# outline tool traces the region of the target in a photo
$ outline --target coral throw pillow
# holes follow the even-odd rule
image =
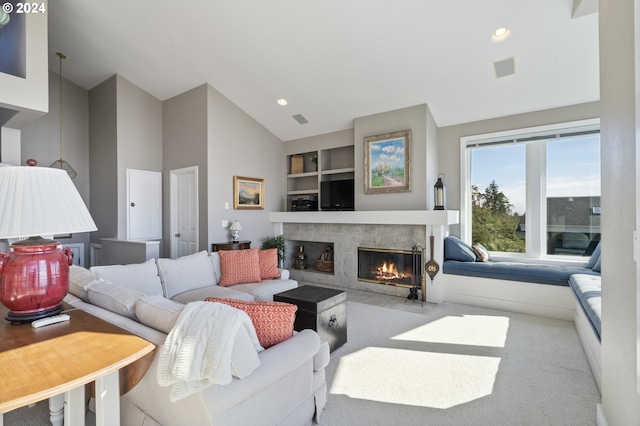
[[[259,257],[260,277],[262,280],[280,278],[280,272],[278,268],[278,248],[271,248],[273,249],[259,250]]]
[[[220,251],[221,277],[219,285],[223,287],[246,283],[257,283],[261,282],[259,261],[258,248],[241,250],[226,250]]]
[[[295,319],[295,314],[298,308],[296,305],[282,302],[277,302],[255,301],[251,302],[232,299],[210,298],[206,298],[205,301],[223,303],[246,312],[251,319],[255,329],[259,342],[265,349],[281,342],[289,338],[293,335],[293,330]]]

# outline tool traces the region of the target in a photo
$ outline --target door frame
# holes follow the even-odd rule
[[[199,195],[198,166],[191,166],[184,168],[170,170],[170,232],[169,236],[170,246],[170,257],[174,260],[177,256],[177,239],[176,235],[178,226],[177,221],[177,193],[178,189],[177,182],[177,178],[179,175],[190,174],[194,174],[195,188],[195,192],[194,207],[196,215],[196,222],[195,239],[196,247],[199,247]]]

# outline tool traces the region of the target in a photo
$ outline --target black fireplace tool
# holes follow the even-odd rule
[[[421,292],[422,274],[422,258],[421,254],[423,253],[424,249],[419,246],[412,246],[412,263],[413,269],[412,286],[405,302],[406,304],[406,300],[420,300],[422,308],[424,306],[423,304]]]

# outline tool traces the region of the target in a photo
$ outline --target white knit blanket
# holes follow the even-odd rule
[[[263,349],[260,345],[250,318],[245,312],[220,303],[208,302],[192,302],[186,305],[164,343],[160,351],[157,378],[161,386],[172,386],[170,401],[176,401],[199,391],[212,384],[227,384],[231,382],[231,355],[236,334],[243,325],[247,330],[257,352]]]

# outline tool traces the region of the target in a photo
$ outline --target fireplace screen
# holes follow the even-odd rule
[[[412,287],[414,284],[414,277],[420,273],[419,269],[422,262],[421,252],[416,252],[409,250],[394,250],[366,248],[358,247],[358,280],[363,281],[405,287]]]

